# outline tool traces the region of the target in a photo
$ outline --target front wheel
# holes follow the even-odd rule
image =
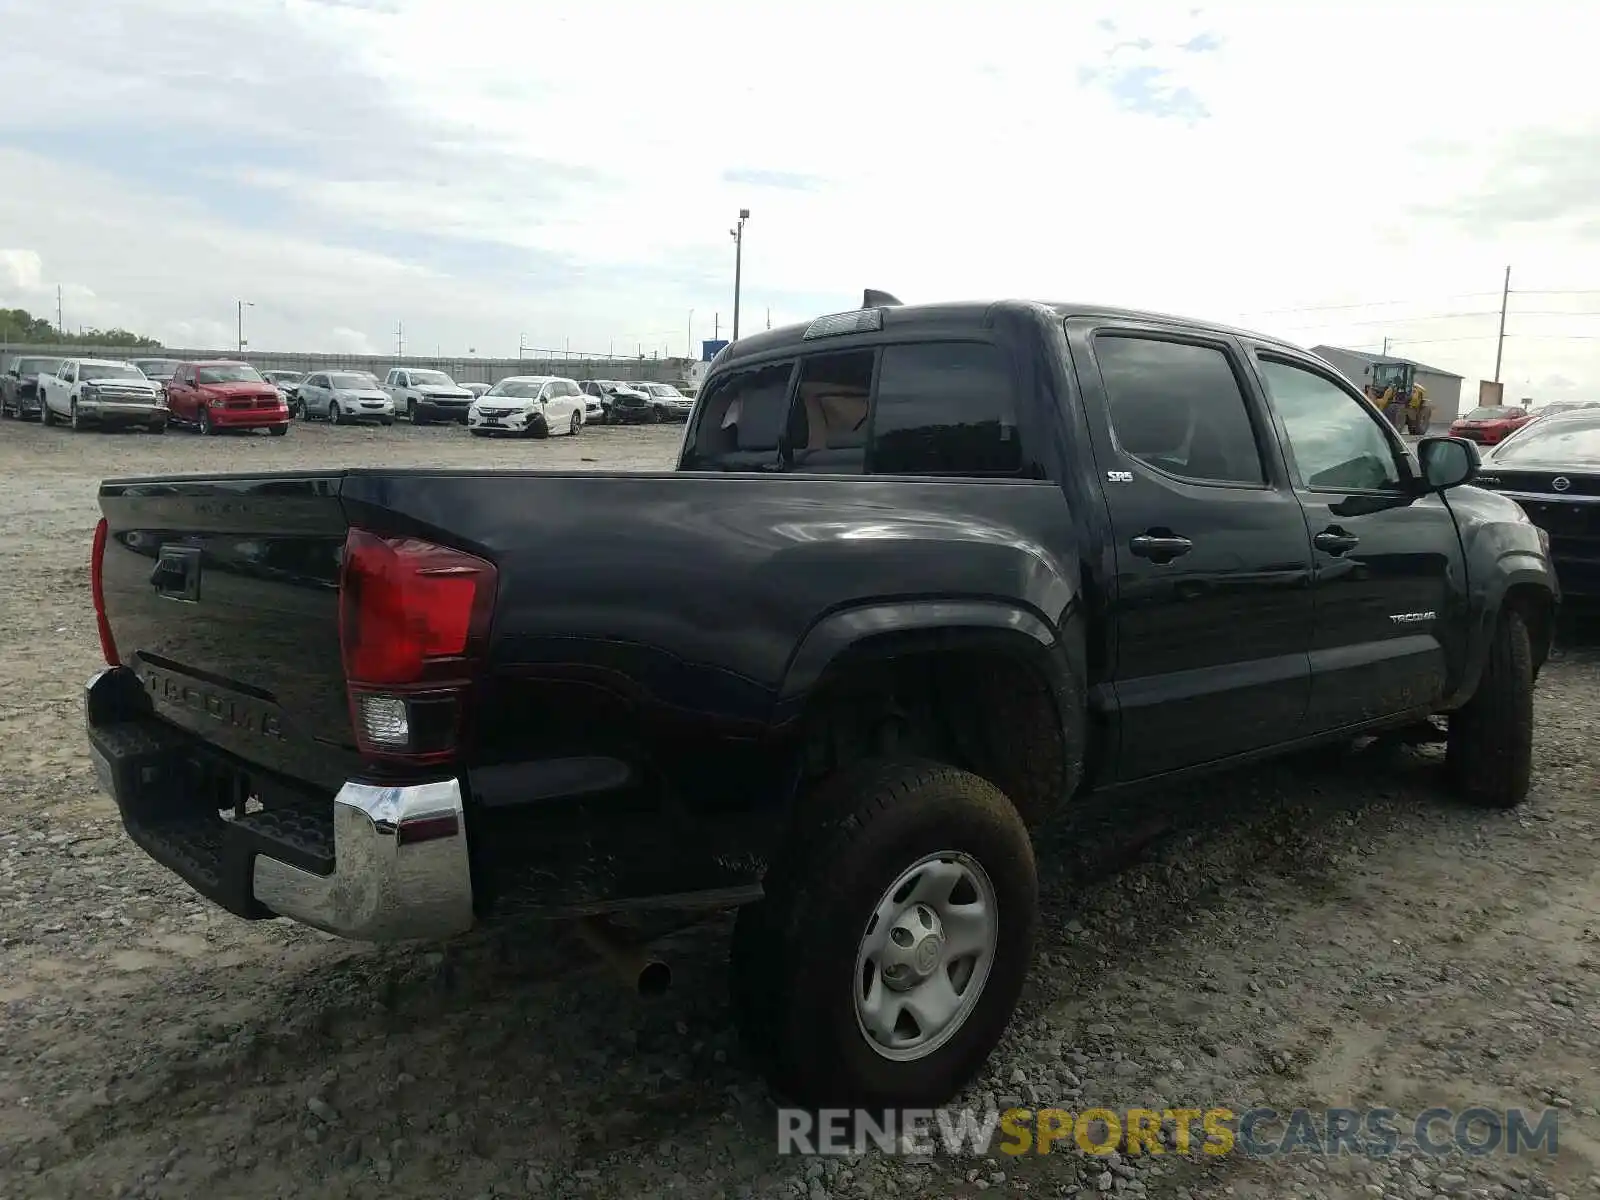
[[[826,782],[801,804],[802,822],[768,875],[765,899],[741,909],[733,937],[730,990],[742,1035],[779,1094],[805,1106],[937,1107],[955,1095],[983,1065],[1011,1019],[1030,961],[1037,906],[1034,854],[1022,819],[1007,797],[981,778],[947,765],[917,760],[875,760],[849,768]]]
[[[1470,700],[1449,718],[1446,764],[1451,783],[1462,797],[1486,807],[1511,808],[1525,801],[1531,781],[1534,672],[1531,642],[1525,620],[1516,610],[1502,612],[1478,686]]]
[[[40,406],[40,416],[41,424],[46,427],[52,427],[55,423],[55,418],[47,400],[41,399]]]
[[[286,425],[278,425],[269,427],[269,435],[279,437],[286,436],[288,431],[288,426]]]
[[[210,408],[202,406],[199,411],[198,425],[200,434],[207,437],[216,436],[217,430],[210,415]]]
[[[581,432],[582,426],[581,414],[574,412],[571,418],[569,428],[569,435],[576,436]]]
[[[330,424],[337,426],[343,423],[342,410],[339,404],[335,401],[330,401],[328,409],[328,420]]]
[[[79,412],[78,402],[74,400],[70,402],[70,410],[69,423],[71,431],[74,433],[82,432],[83,428]]]

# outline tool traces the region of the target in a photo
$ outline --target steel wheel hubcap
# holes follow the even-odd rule
[[[902,873],[881,896],[861,938],[856,959],[854,1003],[858,1026],[867,1043],[881,1056],[896,1061],[915,1061],[935,1052],[960,1029],[978,1003],[991,968],[998,941],[998,905],[993,885],[979,863],[964,853],[949,851],[928,855]]]

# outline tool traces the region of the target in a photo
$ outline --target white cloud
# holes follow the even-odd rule
[[[24,60],[14,93],[31,99],[0,118],[0,177],[29,181],[0,195],[0,228],[32,258],[0,255],[0,303],[53,295],[56,282],[91,288],[73,300],[99,322],[232,340],[231,305],[246,297],[251,344],[312,349],[388,348],[402,320],[410,345],[509,354],[519,345],[682,350],[692,307],[698,338],[731,318],[732,217],[747,205],[746,324],[801,319],[882,286],[908,299],[1017,294],[1120,303],[1236,320],[1300,340],[1394,350],[1477,377],[1492,371],[1500,271],[1516,264],[1505,376],[1510,386],[1600,395],[1600,296],[1557,296],[1600,278],[1600,159],[1600,100],[1587,85],[1590,51],[1569,5],[1123,4],[1070,13],[1035,3],[817,3],[773,10],[711,0],[662,7],[617,0],[544,8],[491,0],[128,0],[85,28],[47,0],[15,0],[14,34],[39,45],[72,33],[106,72],[94,90]],[[138,171],[138,155],[92,136],[111,128],[172,171]]]

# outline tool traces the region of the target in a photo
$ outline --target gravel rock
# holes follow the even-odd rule
[[[1222,1200],[1557,1196],[1547,1161],[1295,1156],[1292,1160],[1126,1155],[1098,1160],[1061,1143],[1046,1157],[778,1160],[772,1104],[729,1030],[724,972],[729,921],[722,916],[661,940],[678,982],[667,998],[645,1005],[621,993],[560,930],[484,931],[449,947],[355,946],[279,921],[235,921],[135,850],[97,786],[83,750],[79,689],[99,659],[85,557],[101,478],[149,474],[425,464],[448,468],[656,469],[671,464],[679,428],[598,429],[550,442],[482,444],[457,429],[295,427],[289,439],[75,436],[9,421],[0,424],[0,487],[8,586],[0,594],[0,790],[7,818],[0,825],[0,1193],[21,1200],[79,1196],[436,1200],[437,1196],[897,1200],[976,1194]],[[1517,814],[1477,812],[1442,796],[1439,747],[1326,752],[1153,791],[1138,802],[1088,796],[1039,833],[1039,955],[1015,1025],[966,1096],[978,1107],[1245,1103],[1327,1105],[1344,1096],[1399,1106],[1409,1095],[1496,1095],[1529,1109],[1548,1103],[1589,1134],[1600,1089],[1600,889],[1592,867],[1600,847],[1600,751],[1591,722],[1600,676],[1600,632],[1579,622],[1564,626],[1539,682],[1533,799]],[[1561,1184],[1574,1197],[1600,1192],[1600,1167]]]

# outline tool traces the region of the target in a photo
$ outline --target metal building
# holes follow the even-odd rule
[[[1416,368],[1416,380],[1426,389],[1427,399],[1433,406],[1431,429],[1436,431],[1447,428],[1460,415],[1462,376],[1397,355],[1380,355],[1323,345],[1311,347],[1311,352],[1323,358],[1359,388],[1364,388],[1369,381],[1371,365],[1381,362],[1409,363]]]

